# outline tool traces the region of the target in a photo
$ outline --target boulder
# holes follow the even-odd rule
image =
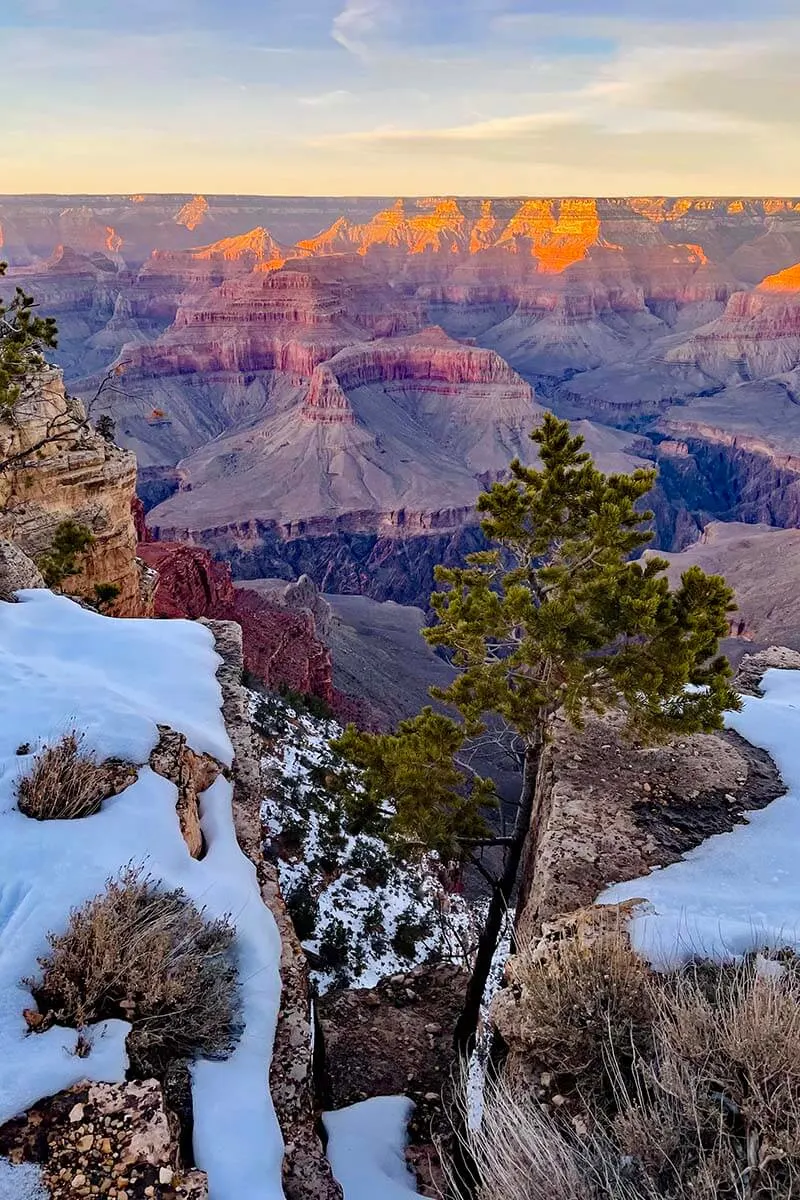
[[[41,574],[35,563],[13,542],[0,538],[0,600],[11,601],[17,591],[30,588],[43,588],[45,584]]]

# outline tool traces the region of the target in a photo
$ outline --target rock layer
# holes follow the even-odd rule
[[[60,373],[53,371],[44,375],[18,406],[13,425],[0,423],[0,459],[12,464],[0,474],[0,536],[9,539],[33,559],[49,550],[58,524],[69,519],[89,527],[95,539],[78,560],[79,571],[64,581],[64,590],[93,600],[96,585],[112,584],[120,591],[109,610],[119,616],[146,616],[152,611],[152,602],[136,554],[137,537],[131,506],[135,497],[136,463],[134,456],[102,438],[91,428],[79,403],[66,399]]]
[[[207,551],[190,545],[169,543],[147,543],[139,547],[142,559],[159,574],[155,597],[155,616],[171,618],[205,618],[237,622],[242,627],[245,667],[262,685],[273,690],[284,688],[305,695],[317,696],[329,704],[335,704],[330,651],[319,638],[313,609],[297,603],[290,607],[272,596],[233,587],[229,565],[214,562]]]

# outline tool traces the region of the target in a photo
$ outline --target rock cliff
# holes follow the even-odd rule
[[[792,371],[800,366],[800,263],[785,271],[769,276],[753,291],[739,292],[731,297],[723,314],[719,319],[698,329],[683,343],[668,353],[668,361],[693,363],[714,378],[727,382],[756,380]]]
[[[65,396],[61,374],[53,370],[43,375],[31,395],[20,402],[13,424],[0,424],[0,461],[12,459],[14,464],[0,474],[0,536],[14,542],[26,554],[34,558],[49,550],[56,527],[67,519],[89,527],[94,540],[79,560],[79,571],[64,581],[64,590],[93,600],[96,585],[113,584],[119,592],[109,611],[120,616],[146,616],[153,610],[147,579],[136,556],[137,537],[132,507],[135,496],[136,462],[132,454],[107,441],[92,429],[80,404]]]
[[[263,685],[272,690],[284,688],[305,695],[314,695],[333,706],[338,700],[333,686],[331,656],[318,631],[315,610],[322,612],[318,595],[308,580],[305,589],[295,587],[287,600],[276,594],[233,588],[229,565],[213,561],[207,551],[190,545],[169,543],[144,543],[138,549],[144,561],[159,574],[154,600],[155,616],[169,618],[204,618],[237,622],[242,627],[245,668]]]
[[[411,582],[431,550],[409,539],[459,529],[482,485],[528,444],[522,431],[538,410],[524,399],[527,386],[563,416],[600,421],[589,447],[602,453],[609,425],[638,431],[636,453],[663,465],[656,505],[660,544],[677,549],[711,516],[786,521],[795,502],[771,492],[745,446],[766,445],[781,462],[800,448],[800,333],[797,328],[800,203],[795,199],[696,198],[495,199],[436,197],[418,200],[313,202],[183,196],[109,198],[101,214],[84,197],[67,206],[81,216],[63,226],[80,230],[87,210],[123,238],[122,250],[98,249],[76,234],[81,255],[67,249],[25,269],[26,285],[50,300],[63,325],[66,366],[89,396],[114,355],[121,373],[108,400],[121,442],[136,452],[153,527],[168,540],[197,540],[261,575],[276,554],[281,575],[295,572],[292,563],[346,587],[386,566],[392,552],[405,565],[398,596],[422,599]],[[10,247],[20,238],[30,250],[62,225],[44,200],[23,213],[0,201]],[[705,445],[681,464],[657,446],[662,436]],[[736,485],[733,504],[714,482],[756,473],[756,486]],[[723,442],[737,442],[726,463],[711,464]],[[613,449],[613,470],[625,465],[622,441]]]

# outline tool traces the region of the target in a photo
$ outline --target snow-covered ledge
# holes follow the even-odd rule
[[[234,826],[232,783],[222,774],[201,798],[201,822],[208,853],[199,861],[191,857],[178,825],[175,785],[152,772],[147,759],[159,740],[159,723],[184,734],[190,747],[230,768],[235,755],[221,710],[223,697],[216,673],[220,663],[210,631],[194,622],[110,619],[61,598],[42,590],[20,593],[20,604],[0,602],[0,1124],[43,1098],[85,1079],[118,1083],[125,1077],[125,1023],[107,1022],[90,1030],[91,1053],[78,1058],[76,1030],[56,1028],[28,1037],[23,1012],[33,1001],[20,979],[36,974],[38,956],[46,952],[48,932],[64,930],[70,911],[103,890],[106,880],[130,863],[143,864],[148,874],[171,888],[181,888],[212,917],[230,915],[235,925],[245,1030],[232,1056],[223,1062],[199,1061],[193,1069],[195,1158],[208,1175],[213,1200],[280,1200],[283,1147],[269,1089],[269,1069],[280,998],[280,938],[272,915],[262,901],[255,868],[239,847]],[[18,749],[57,739],[72,728],[84,731],[86,746],[102,758],[118,757],[139,765],[137,780],[94,815],[81,820],[37,822],[22,815],[15,804],[15,783],[26,758]]]
[[[750,694],[744,694],[742,712],[727,714],[726,724],[752,745],[770,753],[788,790],[763,809],[747,813],[747,823],[709,838],[681,860],[649,875],[608,888],[598,900],[603,905],[645,897],[647,903],[638,907],[630,925],[633,943],[656,967],[667,967],[698,956],[722,960],[767,948],[800,947],[800,876],[797,865],[800,854],[800,654],[779,647],[745,659],[740,674]]]

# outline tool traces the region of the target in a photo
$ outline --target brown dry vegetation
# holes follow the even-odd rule
[[[509,988],[501,994],[495,1008],[495,1020],[506,1043],[521,1052],[534,1068],[552,1074],[555,1090],[572,1090],[576,1084],[601,1105],[613,1099],[613,1083],[603,1065],[610,1051],[627,1073],[635,1056],[648,1055],[652,1048],[653,1001],[650,972],[644,961],[632,952],[626,933],[619,925],[587,941],[570,937],[559,941],[545,957],[538,957],[533,945],[522,945],[507,969]]]
[[[133,1025],[127,1043],[133,1073],[141,1077],[160,1076],[171,1062],[199,1057],[223,1058],[232,1050],[238,1035],[238,980],[233,955],[234,927],[226,920],[207,920],[182,891],[163,891],[136,869],[127,868],[118,879],[109,880],[105,891],[72,913],[65,933],[50,935],[50,953],[40,960],[41,978],[24,982],[31,988],[42,1016],[41,1029],[54,1022],[81,1029],[103,1019],[123,1018]]]
[[[72,731],[65,734],[56,742],[41,749],[26,773],[18,780],[16,794],[18,807],[23,814],[38,820],[79,819],[96,814],[105,800],[123,790],[136,779],[136,768],[130,764],[114,761],[99,763],[94,755],[85,748],[83,734]]]
[[[623,932],[605,935],[589,946],[566,942],[551,956],[540,960],[528,946],[513,963],[511,984],[517,1018],[512,1022],[508,1003],[500,1007],[504,1036],[512,1038],[515,1058],[529,1054],[534,1073],[544,1070],[571,1096],[563,1105],[548,1103],[507,1071],[488,1091],[482,1128],[470,1135],[469,1148],[480,1184],[476,1195],[488,1200],[800,1200],[800,960],[788,952],[768,958],[754,955],[738,965],[695,964],[672,974],[651,975],[631,949]]]

